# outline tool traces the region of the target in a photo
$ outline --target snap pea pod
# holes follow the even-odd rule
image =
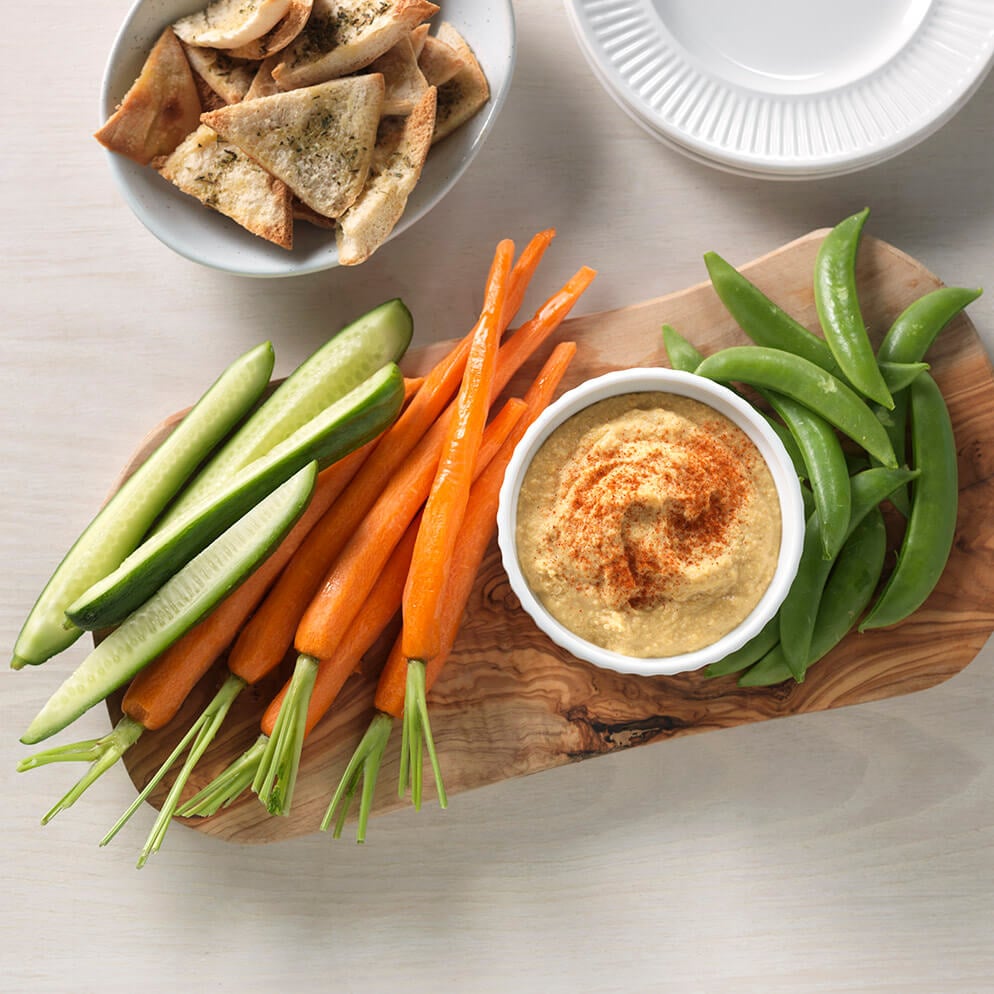
[[[896,624],[918,609],[935,587],[946,565],[955,536],[958,496],[957,450],[951,420],[940,389],[930,375],[924,373],[912,384],[909,394],[912,457],[915,470],[920,474],[912,488],[911,510],[896,565],[881,594],[860,626],[861,631]]]
[[[671,367],[675,370],[694,373],[704,358],[703,354],[683,336],[668,324],[663,324],[662,333],[664,345]]]
[[[894,401],[894,395],[906,389],[917,377],[921,373],[929,370],[929,364],[922,362],[879,362],[878,367]],[[887,408],[880,405],[883,410],[889,410],[894,408]]]
[[[897,317],[881,343],[877,355],[878,362],[891,362],[912,363],[921,361],[937,336],[948,323],[967,306],[981,296],[982,290],[953,287],[941,287],[915,300]]]
[[[837,434],[829,423],[797,402],[774,391],[765,391],[764,396],[788,427],[801,453],[812,492],[820,526],[823,557],[830,560],[836,556],[841,548],[849,525],[851,505],[851,489],[848,469],[841,443]]]
[[[787,453],[799,481],[807,480],[808,473],[802,453],[793,435],[787,426],[774,417],[764,414],[765,419],[780,439]]]
[[[704,355],[683,336],[669,325],[664,325],[662,329],[664,345],[671,367],[675,370],[691,373],[696,373],[698,367],[704,359]],[[780,439],[799,479],[806,479],[806,470],[802,454],[789,430],[784,424],[764,413],[764,417]]]
[[[856,284],[855,263],[861,232],[869,212],[867,208],[844,220],[834,227],[824,240],[817,254],[814,271],[814,294],[816,307],[827,345],[847,380],[864,396],[889,409],[893,407],[893,400],[878,366],[861,313]]]
[[[941,287],[915,300],[897,317],[881,343],[877,357],[883,371],[888,362],[913,363],[922,360],[938,335],[955,316],[982,294],[982,290],[954,287]],[[876,412],[887,430],[899,462],[905,462],[908,397],[904,392],[894,395],[895,407],[891,413],[881,409]],[[906,518],[910,513],[910,500],[905,487],[891,495],[892,502]]]
[[[826,583],[819,606],[807,662],[801,674],[802,680],[808,669],[836,646],[854,627],[858,618],[871,599],[881,576],[887,545],[886,527],[880,509],[875,507],[865,516],[844,545]],[[738,681],[740,686],[769,686],[791,678],[793,674],[779,643],[742,674]]]
[[[787,663],[796,679],[801,678],[809,656],[815,623],[825,584],[834,562],[823,558],[819,519],[816,511],[808,518],[799,566],[795,578],[779,611],[781,644]],[[852,506],[846,541],[864,517],[897,487],[908,482],[918,476],[918,471],[875,467],[857,474],[851,478]]]
[[[723,676],[738,672],[748,668],[764,657],[779,641],[779,618],[775,615],[760,631],[739,649],[705,667],[705,676],[710,678]]]
[[[697,374],[722,382],[736,381],[775,390],[802,404],[823,418],[865,449],[884,466],[896,468],[897,462],[886,431],[869,407],[850,387],[815,364],[799,356],[775,349],[757,346],[738,346],[722,350],[706,358],[697,369]]]
[[[840,370],[825,341],[810,331],[775,303],[717,253],[709,252],[703,256],[712,284],[719,298],[746,335],[759,346],[783,350],[802,357],[836,376],[840,376]]]
[[[879,405],[873,405],[873,412],[886,430],[899,465],[907,465],[907,394],[905,390],[894,394],[894,409],[888,410]],[[893,492],[889,499],[896,509],[906,518],[910,512],[910,502],[907,487],[903,486]]]

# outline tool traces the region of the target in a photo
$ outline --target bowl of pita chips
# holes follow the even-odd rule
[[[94,137],[106,148],[111,168],[129,206],[150,231],[181,256],[211,268],[243,276],[278,277],[312,273],[339,265],[356,266],[435,207],[466,171],[491,130],[509,89],[516,54],[511,0],[230,0],[138,0],[120,31],[109,58],[100,104],[103,123]]]

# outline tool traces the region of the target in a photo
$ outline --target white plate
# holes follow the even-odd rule
[[[656,137],[696,159],[735,172],[771,178],[805,178],[853,171],[897,155],[931,134],[956,113],[979,86],[994,61],[994,0],[618,0],[565,0],[576,35],[598,78],[626,112]]]
[[[107,151],[110,167],[130,207],[147,228],[166,245],[189,260],[232,274],[257,277],[278,277],[308,274],[338,265],[334,233],[302,223],[295,226],[293,251],[287,251],[245,231],[234,222],[185,195],[151,169]],[[441,0],[435,21],[449,20],[472,47],[490,83],[491,101],[474,118],[431,150],[420,181],[411,195],[404,214],[390,237],[396,237],[436,206],[462,176],[482,146],[501,109],[510,86],[515,60],[515,24],[510,0]],[[206,0],[138,0],[130,11],[113,46],[106,69],[100,104],[100,124],[111,114],[136,77],[150,49],[163,29],[179,17],[205,7]]]

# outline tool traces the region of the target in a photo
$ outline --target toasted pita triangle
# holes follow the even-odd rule
[[[436,90],[430,87],[408,117],[386,117],[381,121],[369,179],[358,199],[338,220],[336,235],[340,262],[343,266],[360,264],[385,242],[402,216],[410,194],[418,181],[432,141],[435,120]]]
[[[257,72],[256,64],[232,57],[229,53],[220,50],[183,44],[191,67],[214,93],[218,95],[225,104],[232,104],[243,100]]]
[[[422,99],[428,88],[428,84],[419,67],[409,34],[369,65],[369,71],[381,73],[384,77],[385,87],[384,103],[381,112],[383,116],[410,114]]]
[[[167,27],[153,47],[139,75],[117,109],[95,135],[96,139],[107,148],[144,165],[156,157],[171,153],[184,138],[196,128],[202,108],[193,74],[182,47],[172,30]]]
[[[284,50],[284,57],[272,74],[283,90],[311,85],[348,74],[364,68],[389,49],[416,26],[436,13],[439,8],[426,0],[315,0],[307,26],[294,42]]]
[[[462,68],[447,82],[438,88],[438,105],[433,143],[442,140],[471,118],[488,102],[490,95],[489,86],[485,75],[472,50],[455,28],[446,21],[439,26],[437,38],[450,47],[463,62]]]
[[[370,165],[384,93],[383,76],[370,73],[235,104],[203,115],[201,120],[227,140],[239,146],[269,172],[283,181],[303,202],[324,216],[337,217],[355,201],[365,184]]]
[[[214,0],[206,8],[176,21],[173,26],[176,34],[189,45],[222,49],[232,49],[246,45],[267,34],[287,15],[290,0]]]
[[[161,174],[184,192],[235,221],[251,232],[287,249],[292,248],[292,199],[286,185],[266,172],[237,147],[220,139],[216,132],[206,126],[200,126],[166,159],[161,168]]]
[[[281,51],[297,38],[305,26],[312,10],[313,0],[291,0],[288,12],[271,31],[246,45],[230,50],[230,54],[236,57],[253,60],[265,59]]]
[[[429,84],[434,86],[439,87],[450,81],[464,66],[464,62],[452,47],[437,37],[428,35],[424,40],[421,53],[418,58],[419,66]]]
[[[413,50],[416,58],[420,56],[425,44],[425,40],[430,30],[430,24],[424,23],[419,25],[411,31],[410,36]]]
[[[272,76],[272,70],[275,66],[278,56],[272,56],[260,64],[251,85],[243,98],[249,100],[275,95],[280,92],[279,88]],[[217,108],[204,108],[208,110]]]

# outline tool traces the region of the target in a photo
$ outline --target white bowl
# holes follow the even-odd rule
[[[288,251],[252,234],[183,193],[151,169],[107,151],[109,165],[127,203],[145,226],[163,243],[187,259],[221,271],[252,277],[284,277],[321,271],[339,265],[334,233],[302,223],[295,227],[293,251]],[[482,147],[504,103],[512,80],[515,57],[515,24],[510,0],[443,0],[434,21],[447,20],[465,37],[481,64],[491,87],[491,101],[471,120],[431,150],[420,180],[391,236],[396,237],[429,212],[452,189]],[[101,124],[113,111],[136,78],[152,45],[168,24],[207,5],[207,0],[137,0],[126,18],[113,45],[105,72],[100,104]]]
[[[498,519],[498,539],[503,562],[513,590],[525,611],[554,642],[577,657],[606,669],[642,675],[669,675],[699,669],[737,650],[762,629],[778,610],[797,571],[804,537],[805,518],[799,482],[785,448],[761,414],[744,400],[725,387],[696,375],[668,369],[635,368],[610,373],[590,380],[563,395],[543,413],[527,431],[508,466],[501,492]],[[533,593],[521,570],[515,540],[518,496],[528,466],[549,435],[568,418],[594,403],[615,395],[642,392],[663,392],[684,396],[706,404],[733,421],[751,439],[769,467],[780,503],[782,524],[780,549],[773,578],[756,607],[738,626],[711,645],[695,651],[667,657],[638,658],[611,651],[580,638],[553,617]]]

